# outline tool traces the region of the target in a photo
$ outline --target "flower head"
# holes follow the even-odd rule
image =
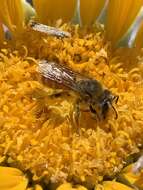
[[[0,82],[1,86],[0,91],[1,96],[0,103],[0,148],[1,164],[8,164],[13,167],[17,167],[25,172],[30,171],[32,181],[35,185],[39,181],[45,184],[51,182],[55,184],[59,183],[65,183],[58,189],[63,189],[67,186],[72,189],[76,189],[71,184],[64,182],[69,181],[72,183],[81,183],[90,188],[97,185],[97,189],[101,187],[98,183],[103,181],[105,176],[111,177],[121,172],[127,157],[135,152],[139,152],[142,145],[143,121],[143,103],[142,94],[143,90],[142,79],[143,74],[142,61],[142,52],[138,51],[141,46],[142,35],[142,27],[140,28],[134,43],[139,48],[131,49],[119,48],[115,51],[110,47],[114,47],[128,31],[135,19],[142,5],[142,1],[126,0],[128,1],[110,0],[107,5],[107,1],[80,1],[80,7],[78,2],[74,0],[69,1],[65,0],[54,1],[46,0],[41,1],[35,0],[33,2],[35,10],[24,1],[19,0],[5,1],[1,1],[0,14],[0,41],[1,45],[0,62]],[[100,121],[89,112],[80,111],[79,124],[81,136],[76,132],[78,131],[73,120],[73,113],[76,106],[77,94],[70,89],[65,91],[63,87],[56,85],[51,87],[49,81],[44,81],[37,69],[40,59],[44,59],[66,65],[74,72],[99,81],[103,86],[119,96],[119,101],[116,107],[118,114],[118,119],[116,120],[112,109],[109,109],[106,119]],[[109,189],[114,186],[117,189],[133,189],[114,181],[107,181],[102,183],[105,189]],[[92,25],[102,12],[103,6],[107,12],[107,18],[105,22],[105,29],[100,25]],[[31,15],[34,16],[33,20],[42,24],[31,25],[27,24],[27,20]],[[80,16],[81,25],[70,23],[77,15]],[[11,40],[7,39],[6,35],[7,29],[12,36]],[[139,177],[132,185],[142,184]],[[42,25],[50,23],[53,27]],[[81,185],[77,189],[84,189]],[[81,108],[85,109],[86,103]],[[38,185],[34,187],[41,189]],[[132,52],[131,56],[128,54]]]

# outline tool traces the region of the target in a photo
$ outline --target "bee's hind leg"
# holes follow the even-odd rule
[[[96,110],[91,106],[93,105],[90,105],[89,108],[90,108],[90,112],[94,114],[94,116],[96,116],[96,120],[97,118],[100,122],[100,117]],[[94,120],[95,118],[95,117],[93,118]]]
[[[80,121],[81,111],[86,112],[90,112],[90,111],[89,107],[88,109],[82,109],[80,105],[82,101],[81,99],[77,99],[74,106],[73,114],[73,118],[74,124],[78,129],[78,134],[82,135],[81,134],[80,125]]]
[[[79,122],[81,113],[80,112],[80,106],[81,100],[79,99],[77,99],[74,106],[73,111],[73,122],[75,126],[76,126],[78,130],[78,134],[81,135],[80,124],[79,126],[80,123]]]

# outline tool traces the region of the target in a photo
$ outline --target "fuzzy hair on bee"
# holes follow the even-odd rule
[[[100,119],[105,119],[109,110],[109,108],[112,108],[115,114],[115,118],[117,119],[118,115],[116,110],[112,104],[113,104],[113,102],[117,103],[119,96],[115,95],[114,95],[107,89],[103,88],[102,84],[98,81],[98,80],[87,77],[73,71],[69,68],[55,62],[49,62],[45,60],[41,60],[39,63],[38,71],[45,80],[54,82],[57,85],[61,85],[75,92],[75,93],[79,95],[77,99],[77,115],[79,115],[81,102],[83,102],[87,105],[88,109],[86,110],[94,114]]]
[[[68,32],[63,31],[57,28],[45,25],[34,21],[30,21],[28,25],[29,25],[29,27],[33,29],[33,30],[41,33],[46,34],[49,36],[54,36],[60,38],[70,38],[71,36],[72,35]]]

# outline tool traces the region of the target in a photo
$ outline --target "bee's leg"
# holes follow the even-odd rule
[[[92,107],[92,105],[89,106],[91,113],[93,113],[96,117],[97,115],[97,119],[100,121],[100,117],[96,110]]]
[[[73,115],[73,121],[75,126],[78,127],[78,134],[81,135],[81,133],[79,125],[80,113],[81,115],[80,110],[80,106],[81,100],[79,99],[77,99],[74,106]]]
[[[57,89],[55,89],[51,95],[51,97],[53,97],[57,98],[67,93],[65,90]]]

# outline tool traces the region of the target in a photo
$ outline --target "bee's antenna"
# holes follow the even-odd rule
[[[119,118],[118,117],[118,115],[117,111],[113,105],[112,106],[112,101],[115,100],[115,104],[117,104],[119,98],[120,97],[116,95],[112,97],[112,100],[108,101],[108,102],[112,108],[115,114],[115,119]]]

